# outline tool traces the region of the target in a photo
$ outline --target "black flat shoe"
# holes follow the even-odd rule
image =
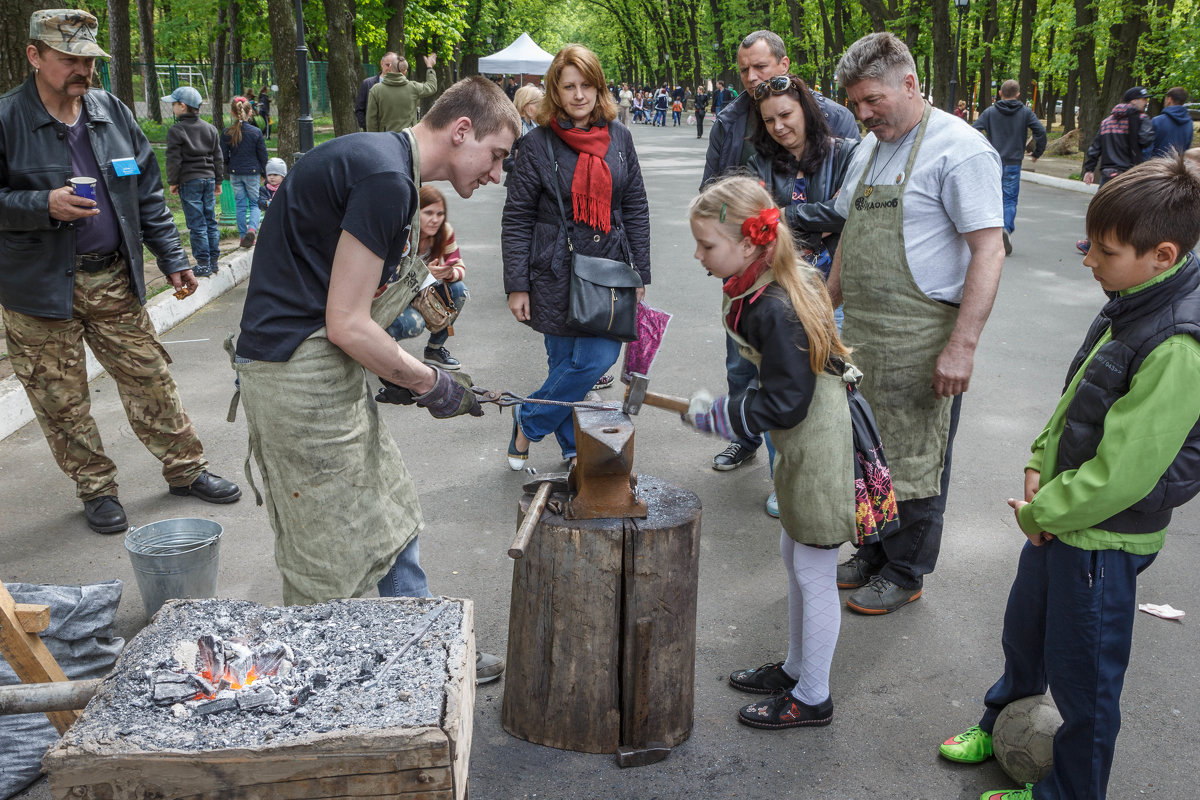
[[[517,414],[517,407],[514,405],[513,414],[513,428],[512,433],[507,451],[508,464],[511,470],[515,471],[519,471],[525,468],[528,457],[528,448],[524,451],[519,450],[516,445],[516,440],[519,429]]]
[[[757,694],[774,694],[781,691],[789,691],[797,684],[797,680],[789,676],[783,669],[783,662],[778,662],[763,665],[757,668],[736,671],[730,674],[728,679],[731,686],[745,692]]]
[[[798,701],[788,692],[782,692],[769,699],[748,705],[739,710],[738,721],[749,726],[767,729],[778,729],[794,727],[817,727],[829,725],[832,721],[833,705],[830,697],[819,705],[813,706]]]
[[[217,504],[224,504],[236,502],[241,496],[240,488],[235,484],[205,470],[188,486],[169,488],[170,494],[176,496],[193,496],[206,502]]]

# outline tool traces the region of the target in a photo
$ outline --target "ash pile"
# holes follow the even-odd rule
[[[196,600],[171,601],[129,645],[114,670],[65,739],[68,744],[105,746],[120,740],[123,746],[154,750],[254,747],[332,731],[438,726],[442,718],[450,663],[462,661],[467,643],[462,629],[463,613],[461,602],[441,599],[391,598],[384,600],[342,600],[302,607],[266,607],[246,601]]]

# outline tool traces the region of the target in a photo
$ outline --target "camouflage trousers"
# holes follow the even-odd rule
[[[170,486],[189,486],[207,467],[202,448],[168,368],[171,359],[157,339],[148,315],[132,291],[125,261],[119,258],[111,268],[93,274],[76,270],[72,320],[45,319],[6,310],[2,311],[13,370],[24,387],[58,466],[77,484],[77,495],[83,500],[117,494],[116,465],[105,455],[99,431],[91,412],[83,341],[114,380],[133,433],[163,465],[163,476]]]

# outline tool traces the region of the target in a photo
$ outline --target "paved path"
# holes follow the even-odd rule
[[[705,503],[699,598],[694,732],[663,764],[637,770],[618,771],[610,757],[578,754],[531,745],[505,734],[499,723],[503,683],[479,687],[470,792],[476,800],[519,798],[975,798],[983,789],[1010,785],[996,764],[966,768],[937,759],[936,743],[976,722],[983,694],[1001,667],[999,639],[1003,606],[1022,539],[1003,500],[1021,490],[1026,449],[1053,407],[1066,366],[1103,297],[1073,249],[1088,196],[1026,184],[998,302],[982,342],[959,433],[942,560],[919,602],[885,618],[845,614],[834,669],[835,723],[821,730],[753,731],[735,723],[734,711],[750,700],[724,683],[729,670],[782,659],[786,646],[785,578],[777,553],[779,527],[761,511],[769,486],[764,455],[732,474],[709,468],[720,442],[688,432],[671,414],[648,408],[638,420],[638,469],[696,491]],[[475,598],[479,647],[504,653],[511,574],[508,550],[523,473],[510,473],[503,462],[511,421],[491,410],[485,418],[436,422],[417,409],[389,408],[384,413],[416,478],[428,524],[420,546],[434,592]],[[725,385],[717,287],[695,262],[683,209],[696,192],[705,143],[690,129],[636,127],[635,133],[653,213],[653,281],[648,300],[676,314],[652,376],[655,387],[678,395]],[[1,579],[74,584],[117,577],[127,581],[117,626],[127,636],[144,625],[139,598],[119,537],[101,537],[86,529],[71,485],[52,464],[40,431],[31,424],[0,443],[0,478],[4,486]],[[1199,628],[1139,615],[1135,625],[1135,650],[1124,698],[1125,720],[1109,797],[1183,798],[1194,790],[1195,709],[1200,708]],[[210,516],[223,524],[221,595],[278,604],[280,593],[266,516],[250,497],[224,508],[167,496],[155,462],[130,434],[109,378],[93,383],[95,409],[108,449],[121,468],[122,498],[135,525],[186,514]],[[473,297],[449,344],[479,384],[521,391],[535,388],[544,374],[540,337],[511,320],[500,284],[499,223],[505,190],[489,186],[468,202],[451,198],[450,217],[459,231]],[[240,480],[245,448],[244,422],[224,422],[233,381],[220,340],[237,326],[244,292],[239,288],[163,336],[186,402],[218,473]],[[1138,599],[1200,612],[1194,565],[1200,561],[1200,503],[1177,514],[1162,559],[1142,577]],[[542,471],[561,468],[555,446],[534,446],[531,463]],[[41,800],[50,796],[43,782],[25,796]]]

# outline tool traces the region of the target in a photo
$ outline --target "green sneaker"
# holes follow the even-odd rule
[[[992,742],[992,736],[982,730],[979,725],[975,725],[964,732],[947,740],[940,745],[939,749],[940,755],[949,760],[961,763],[976,764],[985,761],[993,755]]]
[[[980,800],[1033,800],[1032,795],[1032,784],[1026,784],[1026,789],[998,790],[987,791],[980,795]]]

